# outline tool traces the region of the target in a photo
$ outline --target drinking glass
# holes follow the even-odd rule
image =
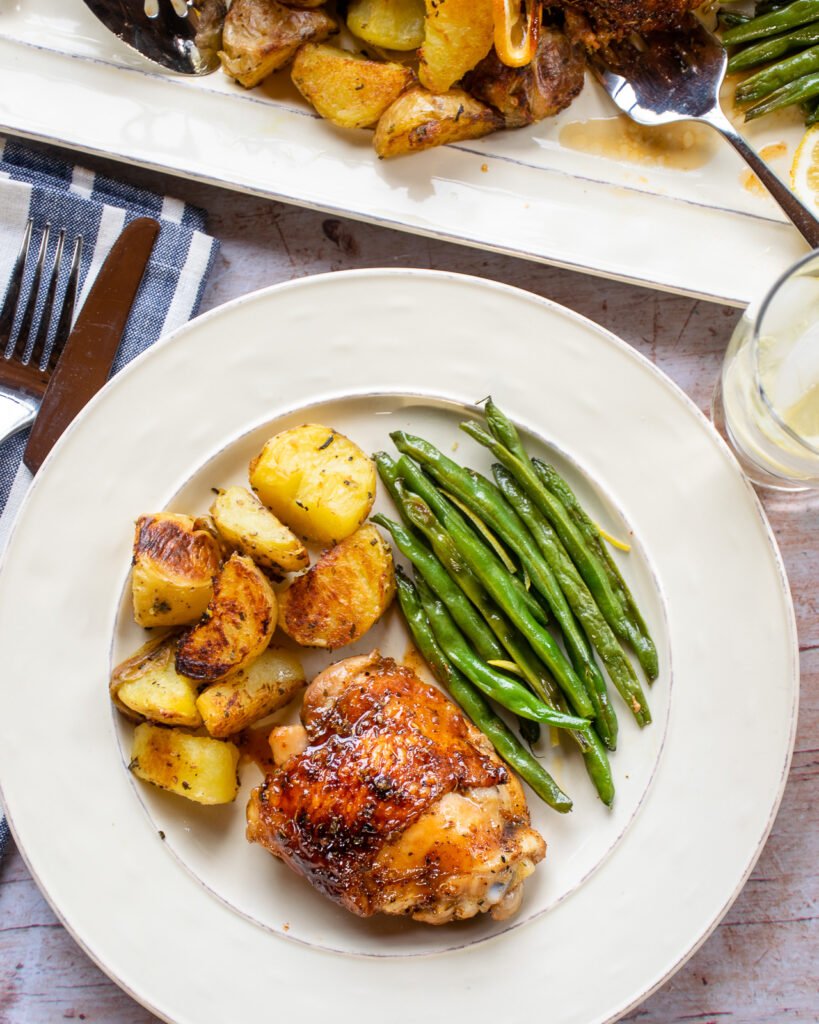
[[[760,303],[749,306],[735,330],[726,353],[712,411],[714,423],[728,441],[747,476],[757,485],[783,490],[819,489],[819,250],[815,250],[788,270]]]

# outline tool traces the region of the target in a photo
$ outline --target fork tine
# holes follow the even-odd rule
[[[65,229],[59,231],[56,251],[46,293],[46,300],[30,356],[29,363],[40,367],[49,331],[59,278],[65,239]]]
[[[33,219],[30,218],[27,223],[23,239],[14,264],[2,310],[0,310],[0,355],[5,355],[5,350],[10,339],[15,317],[18,299],[24,275],[25,266],[31,241],[33,225]]]
[[[53,370],[64,348],[70,333],[77,297],[81,259],[83,248],[83,239],[82,235],[77,235],[74,242],[68,280],[61,310],[48,363],[48,368]]]
[[[35,311],[40,288],[41,279],[46,257],[51,227],[50,223],[46,223],[41,236],[39,250],[34,275],[17,336],[12,346],[10,358],[23,358]]]

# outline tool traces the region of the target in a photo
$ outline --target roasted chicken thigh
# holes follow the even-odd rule
[[[327,668],[307,687],[302,712],[306,741],[253,792],[248,807],[248,839],[266,847],[326,895],[362,917],[380,913],[408,915],[428,923],[440,924],[489,911],[498,919],[513,914],[520,903],[523,881],[545,855],[545,842],[532,827],[521,784],[496,756],[490,743],[437,688],[423,683],[413,672],[376,652],[347,659]]]
[[[565,0],[560,6],[565,9],[567,28],[572,38],[592,48],[633,32],[646,33],[674,28],[684,23],[686,16],[702,4],[702,0]]]

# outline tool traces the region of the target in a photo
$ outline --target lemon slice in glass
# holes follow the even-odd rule
[[[808,129],[795,153],[791,169],[791,187],[795,193],[809,209],[819,212],[819,123]]]

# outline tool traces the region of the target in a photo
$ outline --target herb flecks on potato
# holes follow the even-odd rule
[[[250,465],[250,483],[260,500],[283,522],[299,535],[321,543],[336,543],[353,533],[366,519],[372,507],[376,490],[376,472],[374,463],[356,444],[335,430],[318,424],[306,424],[282,432],[271,438]]]
[[[420,53],[419,79],[425,87],[436,93],[445,93],[468,71],[475,67],[489,52],[493,44],[495,26],[492,0],[426,0],[425,34]]]
[[[226,542],[254,561],[259,566],[276,571],[301,571],[309,566],[309,555],[303,543],[268,509],[263,506],[256,496],[245,488],[234,486],[221,491],[211,506],[210,512],[216,529]]]
[[[161,788],[201,804],[211,805],[231,803],[238,792],[237,766],[240,752],[235,744],[144,723],[136,727],[129,768],[136,776]]]
[[[453,89],[444,94],[438,94],[416,87],[403,94],[387,109],[378,122],[374,137],[374,147],[379,157],[388,158],[412,153],[449,143],[478,138],[496,130],[502,124],[497,113],[461,90]]]
[[[280,595],[280,628],[301,646],[338,649],[360,638],[376,623],[392,601],[395,591],[394,567],[390,548],[373,525],[366,525],[344,541],[325,552],[309,571],[294,579],[290,587]]]
[[[300,92],[315,108],[322,117],[344,128],[363,128],[374,124],[385,110],[413,81],[414,75],[408,68],[396,63],[369,60],[327,44],[304,44],[297,54],[292,67],[292,80]]]
[[[273,0],[234,0],[224,23],[222,49],[219,55],[225,72],[247,88],[255,86],[270,74],[288,63],[302,44],[309,41],[321,41],[337,30],[336,22],[322,10],[292,8]]]
[[[269,644],[277,623],[277,600],[269,582],[259,568],[247,557],[235,553],[225,564],[214,583],[213,597],[202,620],[182,637],[177,648],[176,669],[181,674],[202,682],[214,682],[249,665]]]
[[[298,657],[291,651],[270,646],[248,666],[205,688],[196,702],[196,707],[210,735],[216,738],[228,737],[237,733],[289,703],[305,684],[305,674]]]
[[[116,706],[129,717],[140,721],[147,719],[164,725],[196,728],[202,724],[202,718],[197,708],[197,684],[192,680],[179,674],[175,667],[175,658],[177,634],[175,632],[152,638],[133,655],[115,668],[110,685],[110,695]]]
[[[220,557],[219,545],[207,531],[196,529],[193,518],[185,515],[160,513],[142,516],[137,520],[134,539],[132,585],[134,617],[138,624],[145,627],[187,625],[196,622],[202,615],[212,596],[212,581],[219,569]]]

